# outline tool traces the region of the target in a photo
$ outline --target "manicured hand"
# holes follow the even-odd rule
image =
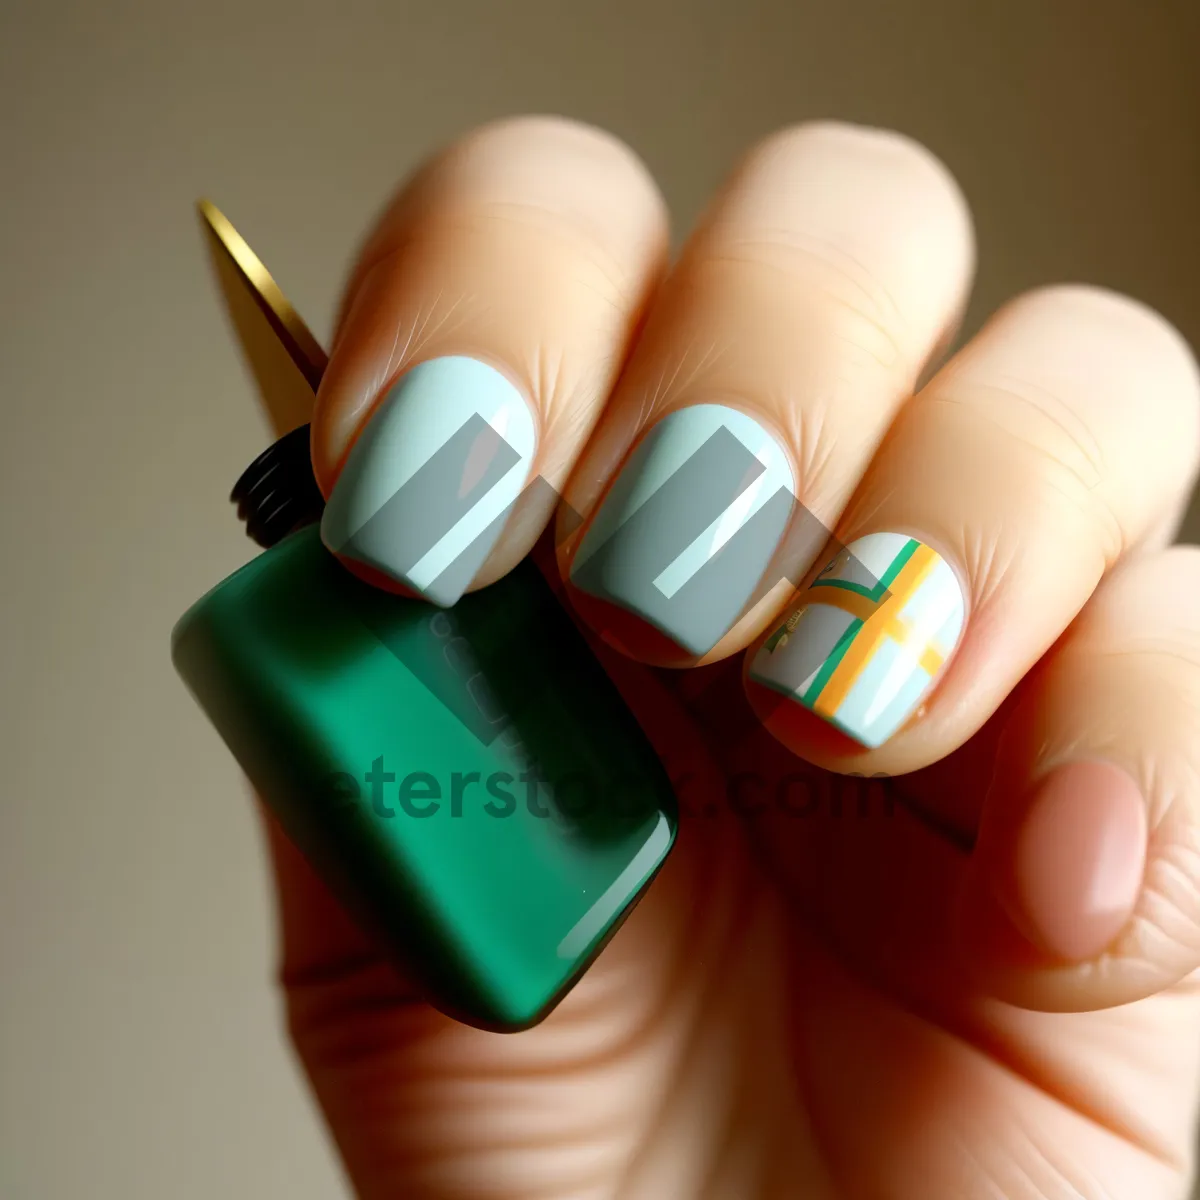
[[[406,186],[370,236],[352,274],[312,428],[327,544],[364,577],[445,604],[504,575],[549,531],[570,601],[676,780],[684,817],[675,851],[633,915],[565,1002],[537,1029],[499,1036],[458,1025],[426,1006],[344,917],[290,846],[275,834],[290,1028],[356,1188],[367,1197],[910,1200],[1165,1200],[1187,1194],[1200,1049],[1200,552],[1167,546],[1194,481],[1200,432],[1196,366],[1177,332],[1138,302],[1085,286],[1050,287],[1014,299],[940,367],[971,285],[973,242],[967,205],[943,165],[902,136],[832,124],[805,125],[766,139],[737,166],[668,270],[665,206],[644,166],[611,136],[562,121],[533,118],[488,125],[436,157]],[[472,421],[503,439],[474,470],[454,435]]]

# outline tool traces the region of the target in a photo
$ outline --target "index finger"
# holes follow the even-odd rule
[[[329,498],[321,529],[327,546],[354,570],[389,588],[409,589],[440,605],[451,605],[467,590],[502,576],[531,550],[608,395],[666,254],[665,207],[647,171],[629,149],[606,134],[562,119],[524,118],[483,127],[436,157],[401,194],[367,244],[360,260],[313,418],[312,460],[321,490]]]

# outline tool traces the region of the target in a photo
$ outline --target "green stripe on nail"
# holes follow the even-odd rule
[[[801,700],[806,706],[812,706],[815,702],[863,626],[863,620],[855,618],[843,633]]]

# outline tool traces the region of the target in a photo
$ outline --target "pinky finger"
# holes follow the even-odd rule
[[[1006,725],[960,910],[960,930],[966,955],[991,994],[1030,1009],[1078,1011],[1131,1002],[1169,987],[1200,966],[1200,585],[1200,549],[1178,547],[1134,559],[1109,578],[1021,690]]]

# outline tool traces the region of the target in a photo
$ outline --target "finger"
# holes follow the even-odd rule
[[[973,257],[966,204],[945,170],[928,152],[896,134],[818,123],[775,134],[748,156],[720,195],[656,299],[635,353],[568,487],[561,523],[560,565],[582,615],[631,656],[669,666],[718,659],[744,647],[793,590],[865,470],[875,446],[963,302]]]
[[[1200,550],[1180,547],[1135,559],[1109,579],[1021,692],[1003,736],[964,898],[963,939],[972,962],[995,993],[1031,1008],[1083,1009],[1124,1003],[1160,991],[1200,966],[1200,604]]]
[[[283,831],[272,813],[263,806],[261,810],[267,848],[270,857],[275,883],[279,941],[279,967],[282,985],[288,990],[302,989],[307,980],[327,978],[350,971],[380,957],[376,945],[333,896],[313,868]],[[415,989],[406,986],[407,991],[415,995]]]
[[[497,578],[526,555],[552,511],[559,489],[601,410],[662,263],[667,229],[661,199],[642,165],[628,149],[596,130],[559,120],[522,118],[477,130],[433,161],[401,196],[367,244],[319,394],[313,422],[313,466],[328,502],[321,528],[326,545],[356,571],[388,586],[408,588],[441,605],[450,605],[468,588]]]
[[[1093,289],[1062,287],[1031,293],[1008,306],[902,410],[838,529],[841,550],[802,596],[792,615],[749,658],[751,701],[775,734],[806,759],[839,769],[897,774],[938,760],[972,736],[1079,612],[1106,571],[1127,552],[1162,530],[1195,476],[1200,419],[1196,367],[1184,342],[1160,317],[1132,301]]]

